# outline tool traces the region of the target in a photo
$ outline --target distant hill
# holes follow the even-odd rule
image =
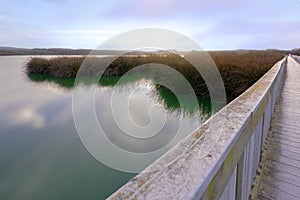
[[[93,50],[91,49],[77,49],[59,48],[37,48],[29,49],[25,48],[7,47],[0,47],[0,56],[17,55],[87,55]],[[94,53],[92,54],[103,55],[117,55],[123,52],[124,51],[106,50],[97,50],[92,52]]]

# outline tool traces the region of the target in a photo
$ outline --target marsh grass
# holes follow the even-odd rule
[[[49,75],[58,78],[72,78],[76,77],[76,75],[83,61],[84,61],[85,57],[77,57],[73,56],[75,57],[54,57],[50,58],[44,57],[31,57],[29,61],[26,65],[26,70],[27,74],[38,74]]]
[[[263,51],[245,51],[213,52],[209,52],[215,62],[220,72],[223,79],[226,92],[228,100],[232,100],[238,96],[262,77],[272,66],[286,55],[286,52],[282,51],[272,50],[267,50]]]
[[[241,94],[261,77],[278,61],[287,53],[283,51],[269,50],[263,51],[213,51],[209,53],[216,64],[222,77],[224,84],[228,101],[232,100]],[[209,93],[205,82],[199,73],[192,65],[179,55],[169,53],[165,55],[157,54],[151,54],[144,56],[123,56],[119,57],[115,60],[107,67],[97,65],[102,58],[101,63],[108,63],[112,58],[99,57],[89,58],[89,62],[85,63],[88,67],[81,73],[85,76],[94,76],[98,74],[104,74],[98,83],[101,85],[110,86],[116,84],[121,76],[135,67],[140,65],[152,63],[157,63],[169,66],[181,73],[189,82],[193,88],[197,96],[203,98],[209,98]],[[33,76],[39,75],[43,75],[45,79],[59,83],[63,78],[69,81],[68,86],[73,88],[76,75],[81,65],[85,61],[85,56],[75,57],[69,56],[67,57],[56,57],[52,58],[40,57],[32,57],[25,66],[27,74],[38,81],[42,81],[43,77],[38,78]],[[163,87],[163,93],[167,89],[160,85],[157,85],[158,89]],[[109,76],[112,79],[104,79]]]

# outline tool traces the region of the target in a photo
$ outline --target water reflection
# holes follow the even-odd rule
[[[211,116],[211,104],[210,99],[206,98],[198,98],[198,105],[196,106],[189,102],[190,100],[189,95],[182,94],[181,98],[184,99],[184,103],[180,104],[177,97],[171,91],[164,87],[160,85],[156,84],[150,79],[146,78],[142,75],[138,75],[134,76],[131,76],[126,82],[122,81],[122,83],[118,82],[121,78],[120,76],[108,77],[102,77],[99,81],[99,88],[110,90],[117,84],[118,89],[126,90],[128,92],[132,91],[135,87],[145,87],[145,85],[151,85],[151,90],[147,91],[150,97],[158,103],[164,106],[165,110],[178,116],[182,114],[186,116],[193,117],[201,118],[201,122],[207,119]],[[71,92],[74,88],[74,84],[75,78],[56,78],[52,76],[48,75],[34,74],[27,74],[28,78],[33,82],[38,83],[49,83],[49,85],[53,90],[65,92]],[[84,83],[86,87],[90,87],[89,82],[85,80]]]
[[[0,81],[1,85],[0,90],[0,143],[0,199],[30,199],[35,200],[42,199],[46,200],[55,199],[104,199],[136,174],[119,172],[103,165],[92,157],[83,146],[76,132],[75,126],[73,121],[71,104],[72,100],[69,89],[64,89],[55,83],[43,82],[38,83],[36,82],[28,81],[28,77],[24,74],[22,66],[28,60],[28,56],[11,56],[7,57],[0,57]]]
[[[73,79],[56,79],[48,76],[34,75],[26,76],[22,70],[23,65],[29,57],[15,57],[0,57],[0,97],[0,199],[103,199],[112,193],[136,174],[116,171],[102,164],[92,157],[82,144],[76,131],[72,113],[72,93],[75,89]],[[151,150],[152,146],[126,144],[119,136],[120,132],[116,129],[115,125],[111,123],[107,114],[109,110],[109,104],[106,100],[115,90],[116,100],[122,102],[134,90],[134,97],[130,103],[130,113],[134,122],[142,126],[146,125],[150,122],[149,116],[140,102],[146,101],[149,106],[156,106],[150,114],[154,117],[163,114],[169,115],[169,121],[164,130],[165,136],[172,131],[178,121],[183,120],[182,127],[183,132],[190,132],[199,126],[204,120],[210,116],[210,110],[209,101],[199,100],[200,109],[196,110],[192,107],[188,107],[188,98],[186,98],[186,107],[180,107],[177,99],[172,93],[146,79],[133,79],[126,84],[120,85],[116,90],[115,85],[120,77],[102,79],[98,85],[85,85],[87,91],[96,86],[96,112],[98,119],[104,123],[111,141],[125,149],[142,152]],[[118,115],[121,120],[127,117],[122,117],[125,113],[124,104],[120,103]],[[130,130],[126,121],[120,121],[123,127]],[[151,135],[151,131],[143,133],[146,138]],[[83,101],[81,110],[84,111],[87,105]],[[161,145],[164,141],[157,141],[157,145]],[[185,113],[183,119],[178,117]],[[152,132],[158,127],[153,126]],[[89,126],[88,118],[86,125]]]
[[[147,77],[143,74],[132,74],[124,79],[117,77],[102,77],[96,85],[89,82],[89,77],[82,77],[83,81],[78,86],[74,87],[73,79],[59,79],[47,76],[35,75],[29,75],[30,79],[40,83],[44,83],[53,87],[70,92],[80,93],[79,107],[78,111],[80,120],[76,125],[78,133],[84,144],[93,143],[92,150],[87,146],[85,146],[93,156],[110,167],[123,171],[132,172],[138,172],[143,169],[197,128],[206,120],[210,117],[210,101],[205,99],[198,99],[198,105],[195,105],[195,101],[189,95],[180,93],[176,95],[172,93],[169,89],[155,83],[151,77]],[[120,160],[124,160],[125,156],[128,163],[126,169],[118,168]],[[89,96],[95,99],[95,104],[84,98]],[[117,151],[122,148],[123,152],[129,152],[129,157]],[[93,122],[93,112],[96,112],[96,118],[97,122]],[[110,142],[116,146],[109,147]],[[143,158],[145,153],[147,153],[147,158]],[[91,142],[89,138],[94,138]],[[88,138],[86,142],[84,138]]]

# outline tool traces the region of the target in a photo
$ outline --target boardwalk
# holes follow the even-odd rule
[[[289,57],[286,71],[281,92],[277,100],[271,124],[270,132],[267,140],[266,151],[264,155],[264,162],[260,185],[260,189],[258,195],[258,199],[277,199],[279,200],[300,199],[300,64],[296,62],[293,58]]]

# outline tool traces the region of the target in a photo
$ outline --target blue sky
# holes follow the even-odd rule
[[[194,40],[206,50],[217,49],[265,49],[269,48],[288,49],[300,47],[300,0],[188,0],[114,0],[100,1],[92,0],[88,1],[54,0],[1,0],[0,15],[0,46],[32,47],[41,47],[94,48],[107,39],[117,34],[134,29],[145,28],[166,28],[184,34]]]

